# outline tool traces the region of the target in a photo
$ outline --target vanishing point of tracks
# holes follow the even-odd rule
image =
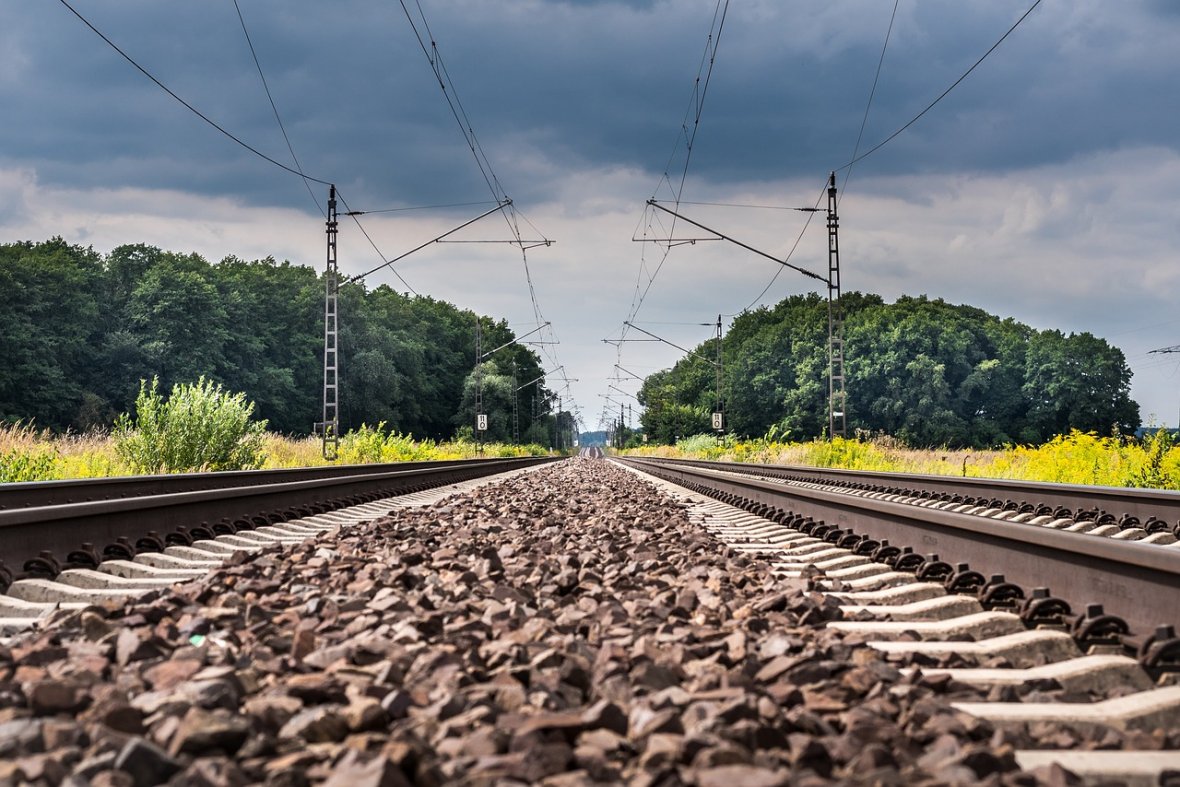
[[[0,614],[0,783],[210,783],[550,783],[744,784],[1073,783],[1057,762],[1093,783],[1166,784],[1180,773],[1180,549],[1176,545],[1178,495],[906,477],[868,477],[834,471],[639,460],[578,460],[540,468],[518,461],[318,470],[318,477],[250,474],[14,487],[0,494],[0,552],[10,572]]]

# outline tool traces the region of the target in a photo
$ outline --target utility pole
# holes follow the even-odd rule
[[[325,460],[334,461],[338,458],[339,438],[338,334],[338,310],[337,221],[337,207],[335,186],[331,184],[329,192],[327,222],[327,263],[325,277],[325,311],[323,401],[322,421],[320,425],[322,432],[322,454]]]
[[[829,178],[827,223],[829,244],[828,310],[829,332],[829,436],[846,438],[846,410],[847,396],[845,388],[844,355],[844,324],[841,300],[836,178],[833,170]]]
[[[487,416],[483,413],[482,384],[482,360],[483,362],[481,323],[480,318],[476,314],[475,339],[475,356],[476,390],[475,409],[476,419],[475,428],[477,443],[477,454],[482,456],[482,441],[483,433],[487,427]]]
[[[557,410],[555,418],[555,435],[556,449],[559,453],[562,449],[561,418],[562,398],[559,394],[557,397]]]
[[[519,397],[517,381],[517,368],[516,361],[513,359],[512,366],[513,408],[513,440],[514,444],[519,444],[520,440],[519,425]]]
[[[722,315],[719,314],[717,320],[717,358],[715,366],[716,378],[716,403],[713,418],[713,428],[718,431],[724,431],[725,427],[724,410],[724,402],[722,396],[723,372],[723,330]]]
[[[841,299],[837,209],[835,173],[831,171],[828,182],[828,198],[829,274],[827,278],[755,248],[666,207],[653,198],[648,200],[647,204],[682,221],[712,234],[717,237],[686,239],[686,243],[701,240],[725,240],[827,285],[829,301],[829,383],[828,432],[829,438],[846,436],[847,393],[845,389],[843,317]],[[819,207],[801,207],[794,210],[811,213],[820,211]],[[673,239],[658,239],[652,242],[671,243]],[[714,413],[714,428],[719,428],[717,414]]]

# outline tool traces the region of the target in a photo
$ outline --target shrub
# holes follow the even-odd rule
[[[15,449],[4,453],[0,453],[0,483],[51,480],[57,477],[55,455],[41,451],[33,452],[23,452]]]
[[[134,423],[126,413],[117,418],[114,433],[117,454],[137,473],[166,473],[257,469],[263,464],[266,421],[251,421],[255,403],[246,401],[243,393],[232,394],[223,390],[221,386],[201,377],[196,384],[176,384],[167,400],[160,395],[158,378],[153,378],[150,388],[142,380],[136,403],[136,417]]]
[[[0,424],[0,482],[18,482],[51,480],[59,477],[58,466],[58,452],[48,441],[47,432],[39,432],[30,424],[18,423],[12,424]]]
[[[1133,471],[1127,481],[1127,486],[1134,487],[1161,488],[1174,488],[1178,479],[1173,477],[1168,466],[1169,455],[1174,453],[1175,442],[1168,430],[1160,428],[1146,441],[1143,447],[1144,458],[1139,470]]]

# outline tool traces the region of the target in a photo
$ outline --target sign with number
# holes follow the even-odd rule
[[[479,431],[486,431],[488,428],[488,415],[481,413],[476,415],[476,429]]]
[[[723,430],[723,412],[714,412],[712,415],[712,429],[719,431]]]

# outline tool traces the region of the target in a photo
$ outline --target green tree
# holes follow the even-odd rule
[[[1058,330],[1039,332],[1028,342],[1024,392],[1030,403],[1028,433],[1040,442],[1073,429],[1108,434],[1114,429],[1130,435],[1140,424],[1139,407],[1129,396],[1130,370],[1121,351],[1089,333],[1064,335]]]
[[[0,419],[34,421],[40,426],[60,430],[73,424],[84,404],[85,380],[93,374],[92,359],[102,328],[98,298],[103,274],[101,257],[91,249],[66,244],[60,237],[38,244],[26,242],[0,246],[0,289],[6,296],[5,308],[0,311],[0,344],[4,349],[4,362],[0,367]]]

